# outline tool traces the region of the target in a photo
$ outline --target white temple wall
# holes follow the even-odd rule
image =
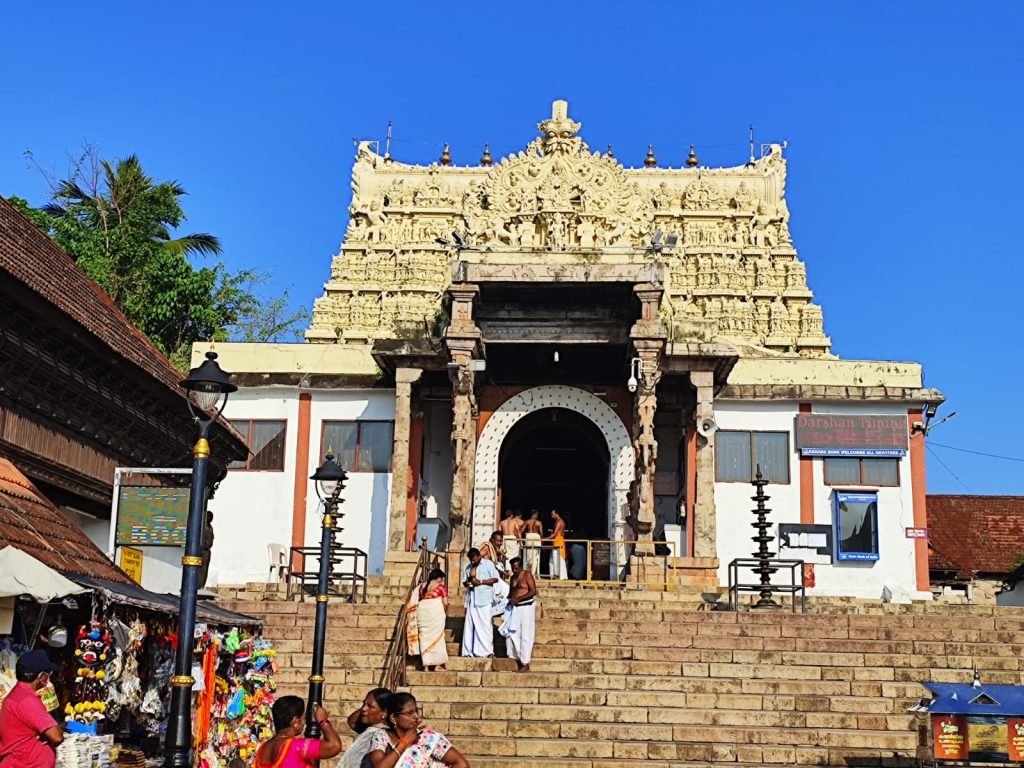
[[[871,562],[854,562],[833,560],[831,564],[815,563],[815,585],[807,594],[852,596],[879,599],[887,587],[895,600],[905,596],[926,600],[931,593],[917,593],[914,540],[906,538],[905,528],[914,526],[910,463],[906,456],[899,460],[899,487],[844,485],[838,490],[878,492],[878,538],[879,560]],[[766,431],[785,432],[789,435],[789,483],[770,483],[764,488],[769,500],[772,541],[768,547],[774,552],[779,552],[778,525],[782,523],[800,524],[801,485],[800,458],[795,446],[794,420],[800,408],[797,402],[761,402],[715,401],[715,418],[720,430]],[[755,519],[751,497],[755,489],[748,483],[716,481],[715,493],[720,584],[728,584],[728,563],[735,558],[750,558],[757,548],[752,539],[755,531],[750,525]],[[823,459],[815,458],[813,462],[813,496],[814,524],[833,526],[833,493],[837,488],[825,484]],[[907,415],[907,406],[872,403],[813,405],[814,413]],[[780,572],[774,575],[774,583],[788,583],[789,576]],[[754,578],[748,573],[740,575],[743,582]]]
[[[308,465],[296,467],[299,426],[299,390],[294,387],[242,388],[230,397],[224,414],[228,419],[286,420],[284,471],[230,470],[209,506],[214,514],[215,536],[208,585],[267,581],[269,570],[268,544],[291,545],[296,472],[306,481],[304,546],[319,546],[322,507],[309,477],[324,459],[321,449],[323,421],[394,420],[395,408],[394,390],[302,390],[311,394]],[[348,467],[349,477],[343,496],[340,543],[360,548],[369,553],[369,573],[380,573],[384,565],[391,472],[360,472]]]

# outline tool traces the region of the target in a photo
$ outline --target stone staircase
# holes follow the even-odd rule
[[[926,695],[921,681],[970,682],[976,664],[985,683],[1024,683],[1024,610],[972,606],[894,605],[848,600],[809,599],[808,614],[701,611],[701,593],[541,583],[537,645],[530,673],[517,673],[509,659],[466,659],[456,656],[463,619],[460,596],[453,595],[448,624],[450,661],[447,672],[409,672],[409,684],[431,726],[448,735],[476,768],[528,766],[532,768],[610,768],[614,766],[768,765],[915,766],[924,724],[905,710]],[[401,576],[373,578],[367,605],[331,601],[325,666],[327,708],[346,714],[379,679],[390,634],[409,586]],[[275,588],[249,584],[224,606],[265,618],[265,634],[278,645],[280,691],[305,695],[312,641],[314,601],[286,602]]]

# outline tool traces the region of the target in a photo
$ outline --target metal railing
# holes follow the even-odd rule
[[[328,582],[328,594],[339,596],[347,596],[342,587],[347,583],[351,586],[347,595],[352,603],[356,603],[361,591],[361,602],[367,602],[367,580],[368,554],[359,548],[333,545],[330,550],[330,560],[331,566]],[[286,578],[287,598],[291,599],[293,587],[297,589],[301,600],[304,598],[307,585],[316,586],[319,576],[320,547],[291,547],[289,551],[289,563],[299,562],[298,569],[286,568]],[[307,558],[317,561],[317,568],[313,570],[307,566]]]
[[[565,539],[566,560],[564,577],[555,572],[550,554],[558,549],[550,539],[517,539],[524,569],[530,570],[537,579],[549,581],[567,580],[577,583],[594,583],[623,582],[627,580],[630,557],[635,551],[638,542],[633,539],[611,540],[587,539]],[[660,562],[664,583],[668,584],[668,557],[676,556],[674,542],[654,541],[655,551],[649,558]],[[465,565],[465,552],[459,552],[459,573],[463,573]],[[534,560],[537,567],[531,569]]]
[[[408,607],[415,590],[424,582],[432,569],[439,568],[448,574],[449,558],[447,552],[437,552],[427,548],[427,537],[423,536],[419,553],[405,598],[399,609],[387,651],[379,685],[393,692],[407,685],[407,668],[408,644],[407,634],[408,618]]]
[[[798,594],[801,613],[806,611],[806,588],[803,569],[804,561],[793,559],[769,559],[765,560],[746,558],[737,558],[730,562],[728,568],[729,581],[728,588],[729,599],[731,610],[740,610],[740,593],[761,593],[765,587],[759,582],[741,582],[741,571],[752,572],[764,561],[774,571],[786,571],[789,577],[788,583],[771,583],[770,592],[790,595],[792,612],[796,612]]]

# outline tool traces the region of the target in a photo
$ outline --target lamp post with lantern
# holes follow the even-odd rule
[[[164,744],[165,758],[164,765],[168,768],[188,768],[191,764],[192,736],[191,720],[192,688],[195,682],[191,675],[194,655],[197,594],[200,569],[202,565],[202,538],[206,506],[206,482],[210,450],[208,439],[210,427],[223,411],[229,395],[238,389],[216,361],[217,353],[208,351],[202,364],[192,369],[179,385],[187,391],[189,409],[197,427],[198,437],[193,449],[193,465],[186,532],[185,553],[182,559],[182,573],[179,608],[178,637],[173,676],[171,680],[171,698],[166,736]]]
[[[309,738],[320,738],[321,731],[314,714],[317,707],[323,704],[324,677],[323,673],[330,570],[331,566],[331,548],[338,515],[337,511],[340,501],[339,495],[347,479],[347,472],[334,460],[334,456],[329,448],[323,463],[310,478],[315,484],[318,496],[324,505],[322,526],[312,662],[307,701],[305,735]]]

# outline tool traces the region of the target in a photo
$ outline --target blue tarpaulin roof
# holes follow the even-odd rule
[[[934,714],[963,714],[986,715],[1024,715],[1024,686],[1014,685],[984,685],[976,687],[969,683],[964,684],[946,683],[921,683],[936,696],[927,711]]]

